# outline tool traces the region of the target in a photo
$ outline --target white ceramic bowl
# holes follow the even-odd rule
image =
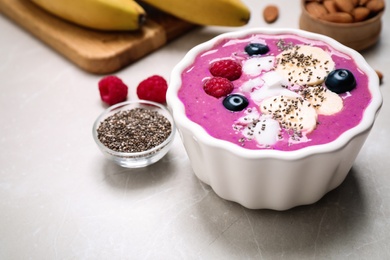
[[[266,29],[254,28],[222,34],[191,49],[172,71],[167,96],[168,107],[172,111],[175,122],[190,160],[194,172],[199,179],[210,186],[222,198],[236,202],[248,208],[255,209],[266,209],[285,210],[296,206],[314,203],[323,197],[326,193],[340,185],[347,175],[359,151],[363,145],[371,129],[382,104],[382,98],[379,88],[379,81],[376,73],[367,63],[359,53],[337,42],[329,37],[300,30],[290,29]],[[344,133],[334,141],[326,144],[311,146],[293,151],[263,150],[251,150],[240,147],[232,143],[211,137],[201,126],[186,118],[185,107],[178,97],[178,91],[181,86],[181,72],[192,64],[196,55],[211,48],[220,40],[226,38],[237,38],[256,33],[267,34],[296,34],[311,39],[321,40],[355,59],[361,70],[369,76],[369,89],[373,97],[371,102],[365,111],[362,121],[355,127]]]

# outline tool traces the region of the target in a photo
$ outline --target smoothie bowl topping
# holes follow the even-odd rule
[[[196,57],[193,63],[182,72],[181,77],[183,84],[178,93],[180,100],[185,104],[187,118],[200,125],[213,137],[235,143],[248,149],[273,149],[287,151],[294,150],[313,145],[328,143],[338,138],[341,134],[359,123],[365,109],[371,100],[371,94],[368,88],[368,77],[358,67],[355,61],[349,56],[320,41],[311,41],[293,34],[277,35],[254,34],[240,39],[229,39],[221,40],[209,50],[205,51]],[[231,108],[233,101],[241,104],[240,109]]]

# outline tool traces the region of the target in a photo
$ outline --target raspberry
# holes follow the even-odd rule
[[[233,60],[227,59],[223,60],[220,60],[212,63],[209,68],[210,72],[213,76],[226,78],[232,81],[237,79],[241,76],[242,72],[242,67],[240,64]]]
[[[115,104],[126,100],[128,92],[128,88],[122,81],[122,80],[115,76],[110,75],[103,78],[99,81],[98,85],[100,94],[102,101],[106,103],[111,106]]]
[[[233,91],[234,87],[233,83],[227,79],[222,77],[214,77],[212,78],[211,78],[206,81],[205,82],[203,86],[204,90],[207,94],[212,96],[218,98],[229,95]]]
[[[141,82],[140,83],[137,88],[137,95],[140,99],[152,101],[160,103],[165,103],[166,101],[166,94],[168,86],[166,80],[162,77],[158,75],[154,75],[146,79]]]

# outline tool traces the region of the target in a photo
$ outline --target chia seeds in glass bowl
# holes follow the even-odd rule
[[[124,102],[111,106],[98,117],[93,126],[93,137],[98,146],[106,157],[123,167],[130,168],[134,168],[145,167],[158,161],[168,152],[174,137],[176,129],[170,112],[162,105],[154,102],[142,100]]]

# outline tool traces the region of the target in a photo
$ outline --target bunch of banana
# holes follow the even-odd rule
[[[140,28],[146,19],[146,13],[142,6],[133,0],[30,0],[42,8],[51,13],[66,20],[82,26],[94,29],[114,31],[123,30],[136,30]],[[239,0],[140,0],[147,4],[188,22],[201,25],[236,26],[241,26],[247,24],[250,18],[250,10]]]

